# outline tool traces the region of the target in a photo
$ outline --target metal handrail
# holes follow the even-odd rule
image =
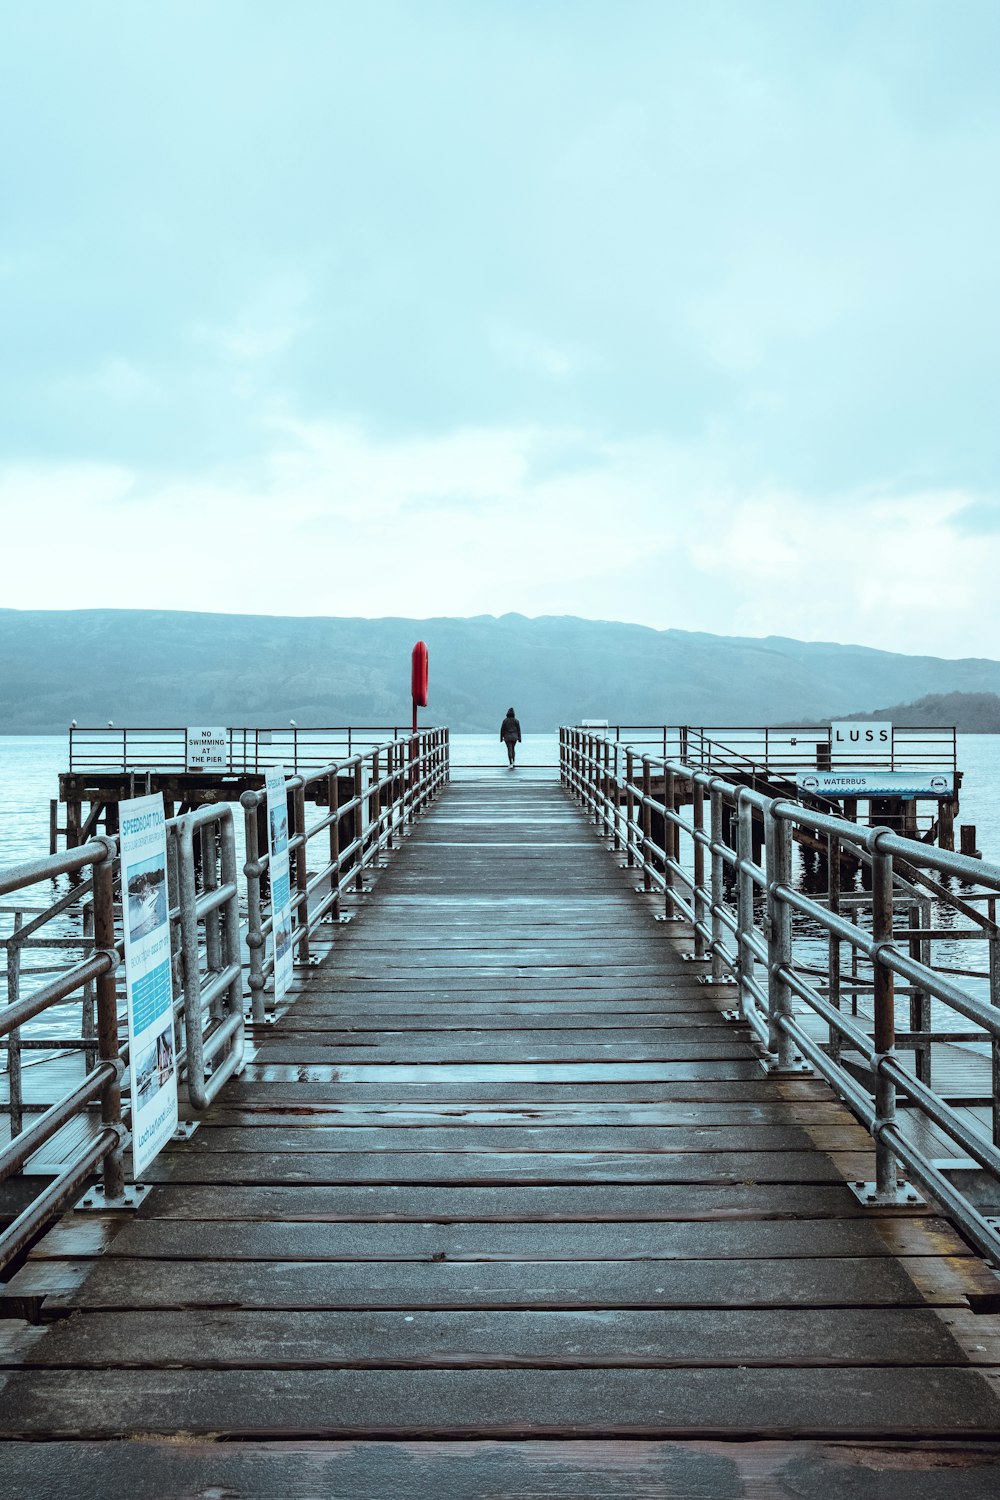
[[[309,962],[311,938],[324,921],[339,919],[341,898],[352,884],[357,892],[363,890],[363,874],[428,805],[449,779],[449,730],[431,729],[390,741],[309,774],[292,775],[285,779],[289,826],[288,847],[292,881],[292,942],[300,962]],[[266,1020],[265,989],[274,972],[273,911],[266,910],[265,883],[270,863],[266,840],[261,837],[260,817],[266,806],[266,792],[249,789],[240,797],[245,815],[248,916],[249,981],[252,1019],[258,1025]],[[310,842],[327,831],[330,843],[324,868],[310,876],[307,866]],[[307,794],[330,810],[310,826],[306,822]],[[341,801],[341,781],[347,781],[351,795]]]
[[[57,876],[88,877],[21,925],[3,941],[7,951],[8,1004],[0,1010],[0,1035],[7,1041],[11,1140],[0,1152],[0,1182],[16,1173],[67,1124],[99,1107],[99,1127],[73,1147],[54,1179],[0,1235],[0,1267],[18,1256],[53,1216],[81,1193],[96,1170],[103,1171],[103,1201],[110,1206],[125,1201],[125,1151],[130,1143],[129,1107],[121,1095],[130,1052],[120,1019],[116,976],[125,951],[115,915],[121,900],[118,838],[103,835],[83,847],[0,871],[0,895],[43,887]],[[232,807],[222,804],[201,808],[166,823],[173,988],[175,1058],[179,1080],[186,1080],[191,1108],[204,1110],[243,1060],[243,1017],[235,837]],[[25,1127],[21,1071],[21,1047],[34,1044],[20,1035],[25,1023],[78,995],[82,999],[82,1036],[69,1042],[85,1054],[85,1075]],[[22,997],[21,947],[67,942],[35,935],[82,895],[92,897],[84,909],[84,938],[70,940],[93,950]],[[57,1049],[61,1042],[34,1039],[35,1046]]]
[[[560,778],[643,879],[643,889],[664,893],[664,915],[692,922],[695,958],[709,965],[706,982],[737,984],[737,1018],[752,1029],[771,1073],[797,1073],[808,1063],[825,1078],[875,1139],[876,1177],[864,1200],[876,1206],[899,1202],[898,1167],[948,1209],[968,1237],[1000,1266],[1000,1235],[966,1194],[945,1176],[940,1162],[903,1135],[896,1115],[897,1094],[940,1130],[1000,1185],[1000,938],[992,921],[982,930],[990,950],[990,1000],[979,1000],[930,963],[927,937],[895,932],[895,909],[902,902],[910,910],[911,932],[931,929],[926,911],[914,927],[912,874],[928,869],[983,888],[988,897],[1000,896],[1000,866],[935,848],[880,827],[870,828],[815,810],[789,797],[770,797],[689,764],[624,746],[625,775],[603,739],[571,727],[560,730]],[[978,1025],[992,1052],[993,1140],[979,1134],[929,1084],[932,998]],[[830,880],[826,903],[796,890],[791,881],[793,838],[796,829],[827,834]],[[840,945],[872,965],[873,1034],[869,1036],[841,1007]],[[870,928],[840,911],[840,849],[845,845],[871,870]],[[829,941],[824,993],[794,959],[792,913],[813,922]],[[905,1066],[897,1049],[896,978],[905,979],[918,1025],[899,1038],[914,1045],[915,1068]],[[829,1040],[823,1045],[805,1030],[793,1007],[793,997],[826,1023]],[[763,826],[763,863],[754,858],[755,824]],[[736,916],[725,901],[726,879],[736,881]],[[841,1059],[846,1044],[861,1058],[852,1073]],[[678,782],[691,802],[690,820],[679,812]],[[690,841],[692,875],[680,859],[682,836]],[[652,840],[653,814],[663,821],[663,848]],[[652,792],[652,768],[663,781],[663,793]]]
[[[388,741],[408,740],[412,731],[408,725],[356,725],[318,726],[226,727],[226,764],[220,775],[254,775],[285,765],[293,771],[318,769],[344,755],[348,757]],[[147,772],[185,773],[188,767],[188,729],[182,726],[73,726],[69,729],[68,769],[71,774],[108,771],[139,774]]]

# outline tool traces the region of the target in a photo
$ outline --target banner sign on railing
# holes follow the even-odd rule
[[[866,771],[800,771],[795,774],[798,792],[833,798],[848,797],[855,798],[892,797],[908,800],[918,797],[945,798],[954,796],[954,775],[943,772],[865,770]]]
[[[265,784],[268,818],[268,841],[271,890],[274,955],[274,1001],[280,1000],[290,987],[293,969],[292,942],[292,922],[288,844],[288,806],[285,785],[286,773],[283,767],[267,772]]]
[[[120,805],[121,880],[131,1084],[133,1176],[137,1180],[173,1134],[178,1122],[177,1072],[175,1059],[165,815],[162,794],[123,801]]]
[[[186,771],[205,771],[228,770],[228,734],[225,727],[188,727],[185,732],[186,736]]]

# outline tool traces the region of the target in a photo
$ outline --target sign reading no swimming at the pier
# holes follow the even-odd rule
[[[187,771],[212,770],[228,771],[228,733],[226,727],[203,727],[199,726],[186,728],[186,767]]]

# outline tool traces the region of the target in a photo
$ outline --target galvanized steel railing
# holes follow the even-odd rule
[[[967,1235],[995,1264],[1000,1265],[1000,1233],[946,1174],[947,1165],[908,1140],[897,1115],[898,1094],[1000,1186],[1000,935],[995,920],[981,917],[970,903],[979,897],[994,907],[1000,891],[1000,866],[935,848],[880,827],[868,828],[785,797],[770,797],[684,762],[622,746],[625,767],[608,737],[573,727],[560,730],[560,778],[643,880],[643,889],[664,893],[664,916],[692,924],[695,959],[710,966],[704,982],[737,985],[738,1005],[726,1015],[751,1027],[770,1073],[800,1073],[810,1066],[824,1077],[869,1131],[875,1142],[875,1184],[855,1184],[863,1201],[879,1206],[900,1202],[899,1167],[946,1208]],[[930,1024],[933,1001],[977,1028],[971,1035],[988,1041],[992,1062],[993,1141],[972,1127],[929,1083],[929,1048],[934,1040],[968,1040],[969,1031],[943,1032]],[[969,884],[970,892],[955,900],[976,922],[990,954],[989,1000],[980,999],[927,960],[928,924],[926,891],[931,872]],[[826,838],[831,879],[825,903],[793,887],[792,844],[797,829]],[[842,1007],[841,945],[871,967],[872,1033]],[[826,935],[829,959],[824,969],[795,961],[793,921]],[[846,851],[869,869],[870,891],[849,899],[840,891],[841,856]],[[911,1031],[896,1033],[896,979],[904,980],[911,1007]],[[920,922],[896,934],[894,917],[897,898],[911,912],[916,903]],[[825,1023],[826,1042],[810,1032],[796,1003]],[[914,1050],[915,1067],[905,1066],[899,1047]],[[653,838],[654,819],[663,830],[661,844]],[[726,902],[726,884],[735,885],[735,901]],[[851,1070],[844,1053],[857,1059]],[[690,802],[690,818],[679,809]]]
[[[377,863],[383,848],[391,849],[413,819],[441,789],[449,777],[449,735],[447,729],[433,729],[381,744],[310,774],[293,775],[285,780],[288,809],[290,875],[292,888],[292,941],[300,962],[309,962],[311,939],[322,922],[340,917],[340,899],[349,887],[362,890],[364,868]],[[250,970],[249,979],[253,1020],[258,1024],[266,1019],[265,989],[274,971],[273,912],[266,909],[265,888],[270,862],[262,816],[266,811],[266,793],[247,790],[241,799],[245,814]],[[325,833],[329,839],[323,867],[311,875],[307,868],[311,842]],[[313,824],[307,824],[307,801],[328,808]]]
[[[104,1201],[110,1205],[125,1201],[124,1153],[130,1141],[123,1081],[129,1061],[116,977],[123,955],[118,839],[101,835],[82,847],[0,872],[0,895],[47,891],[52,881],[69,875],[74,887],[42,910],[16,911],[12,931],[0,941],[6,950],[7,1003],[0,1011],[0,1037],[6,1041],[10,1140],[0,1151],[0,1182],[14,1175],[71,1121],[97,1116],[61,1162],[52,1180],[0,1236],[0,1267],[20,1253],[59,1210],[76,1197],[96,1171],[102,1171]],[[242,1059],[244,1033],[239,935],[237,868],[232,808],[224,805],[203,808],[167,823],[175,1051],[179,1078],[186,1079],[192,1108],[205,1109]],[[37,1106],[23,1098],[23,1050],[68,1051],[83,1055],[82,1074],[55,1103]],[[23,1035],[24,1026],[75,1001],[81,1005],[80,1036]],[[84,937],[39,937],[46,926],[83,903]],[[66,965],[25,966],[24,957],[40,950],[47,958],[69,947],[84,949],[84,956]]]
[[[409,740],[412,731],[409,726],[356,725],[310,728],[291,725],[271,728],[227,727],[224,774],[257,774],[282,766],[294,771],[317,771],[341,757],[346,758],[390,741]],[[179,726],[93,727],[72,725],[69,731],[69,772],[77,774],[106,771],[142,774],[147,771],[184,773],[189,761],[188,730]]]

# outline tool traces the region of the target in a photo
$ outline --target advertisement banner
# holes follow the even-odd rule
[[[187,771],[218,770],[225,771],[229,770],[228,741],[228,733],[226,727],[188,727],[186,731],[186,767]]]
[[[156,794],[120,802],[121,881],[131,1088],[133,1176],[137,1181],[172,1135],[179,1119],[174,1036],[165,815],[162,794]]]
[[[293,964],[291,931],[292,927],[288,843],[287,795],[285,789],[286,772],[282,767],[267,772],[265,783],[268,823],[268,844],[273,926],[274,962],[274,993],[276,1001],[280,1000],[291,984]]]
[[[795,773],[798,792],[834,798],[853,797],[860,798],[893,797],[909,800],[916,797],[947,798],[954,795],[954,774],[945,772],[864,770],[854,771],[822,771],[805,770]]]

